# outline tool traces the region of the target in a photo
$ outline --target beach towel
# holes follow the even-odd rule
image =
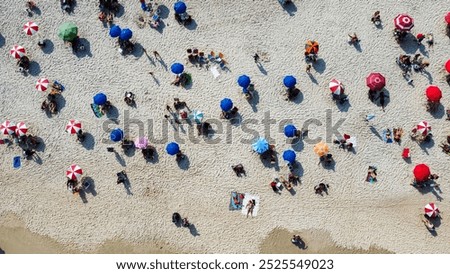
[[[91,104],[91,109],[93,110],[94,114],[97,118],[101,118],[103,115],[103,113],[101,111],[100,106],[95,104]]]
[[[212,73],[214,78],[218,78],[216,77],[220,76],[220,72],[218,70],[216,66],[212,67],[210,68],[212,69],[210,69]]]
[[[256,217],[258,213],[260,203],[260,199],[259,196],[253,195],[249,193],[245,193],[244,195],[245,195],[244,199],[242,203],[243,204],[242,209],[241,211],[243,215],[247,215],[247,210],[246,206],[249,200],[254,199],[256,203],[255,204],[253,211],[253,217]]]
[[[245,196],[244,194],[235,192],[231,192],[231,195],[229,207],[230,210],[237,210],[242,209],[243,205],[243,200]],[[235,198],[237,199],[237,203],[235,202]]]
[[[382,138],[385,143],[393,143],[393,129],[389,129],[390,131],[390,139],[387,138],[387,129],[383,130],[382,134]]]
[[[54,81],[55,84],[60,86],[61,87],[61,91],[62,93],[65,89],[65,88],[62,84],[57,81]]]
[[[16,156],[14,157],[13,158],[13,167],[14,169],[18,169],[21,168],[21,156]]]

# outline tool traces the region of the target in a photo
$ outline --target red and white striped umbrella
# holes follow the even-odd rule
[[[440,212],[437,206],[433,203],[428,203],[424,208],[425,214],[430,217],[436,217],[438,216]]]
[[[83,173],[82,169],[78,166],[79,165],[74,164],[67,169],[66,174],[67,178],[71,179],[72,180],[79,180],[81,176]]]
[[[412,17],[406,14],[399,14],[394,20],[395,28],[402,31],[410,31],[414,26],[414,21]]]
[[[75,134],[80,131],[82,127],[81,122],[73,119],[72,118],[66,126],[66,131],[71,134]]]
[[[11,135],[15,133],[16,127],[14,123],[7,120],[2,124],[0,126],[0,131],[5,135]]]
[[[343,84],[339,81],[335,79],[332,79],[329,84],[329,87],[332,93],[338,95],[340,95],[344,93],[344,88]]]
[[[42,78],[37,81],[35,86],[38,91],[42,91],[43,92],[47,90],[49,84],[49,80],[46,78]]]
[[[23,28],[24,32],[28,35],[32,35],[36,33],[39,29],[39,28],[37,24],[31,21],[30,21],[25,24],[24,24]]]
[[[16,45],[10,50],[10,54],[15,58],[18,59],[26,55],[26,51],[24,47]]]
[[[427,121],[423,121],[419,123],[416,127],[417,131],[421,133],[422,133],[423,137],[424,136],[428,135],[431,131],[431,127]]]
[[[28,130],[28,128],[24,122],[20,122],[18,123],[17,123],[16,127],[15,132],[17,136],[22,136],[26,135],[26,134]]]

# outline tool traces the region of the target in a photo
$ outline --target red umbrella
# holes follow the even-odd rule
[[[436,85],[430,85],[426,90],[426,95],[429,101],[434,102],[439,102],[442,97],[442,93],[438,86],[434,86]]]
[[[80,131],[82,127],[81,122],[77,121],[78,120],[71,119],[67,125],[66,126],[65,130],[71,134],[75,134]]]
[[[433,203],[428,203],[424,208],[425,214],[429,217],[438,217],[440,212],[437,206]]]
[[[24,56],[25,56],[26,52],[25,48],[21,46],[15,45],[10,51],[10,53],[14,58],[19,59]]]
[[[446,23],[450,25],[450,12],[448,12],[444,19],[445,19]]]
[[[414,26],[414,21],[412,17],[406,14],[399,14],[394,20],[395,28],[402,31],[410,31]]]
[[[338,95],[340,95],[344,93],[344,88],[343,84],[339,81],[335,79],[332,79],[329,84],[329,87],[332,93]]]
[[[83,173],[82,169],[78,166],[78,165],[74,164],[67,169],[66,174],[67,177],[72,180],[79,180],[81,176]]]
[[[49,84],[49,80],[45,78],[42,78],[37,81],[35,86],[38,91],[42,91],[43,92],[47,90]]]
[[[22,136],[26,135],[28,128],[24,122],[21,122],[17,123],[15,132],[17,136]]]
[[[431,174],[431,172],[428,166],[424,164],[418,164],[420,165],[416,165],[413,171],[413,172],[416,182],[423,182],[428,180],[428,179]]]
[[[38,25],[36,23],[29,21],[23,27],[24,32],[28,35],[32,35],[36,33],[39,29]]]
[[[1,132],[5,135],[11,135],[15,133],[16,128],[15,124],[7,120],[2,124],[0,126],[0,132]]]
[[[366,81],[366,85],[373,91],[377,91],[382,89],[385,87],[386,83],[385,77],[382,74],[378,73],[371,73],[367,76]]]
[[[431,127],[429,123],[426,121],[421,121],[416,127],[417,131],[421,133],[423,136],[427,136],[431,131]]]
[[[450,73],[450,59],[446,61],[448,62],[445,63],[445,68],[448,73]]]

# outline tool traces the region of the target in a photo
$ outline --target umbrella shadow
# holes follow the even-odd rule
[[[132,147],[126,148],[123,149],[124,155],[126,155],[128,157],[133,157],[135,155],[136,149],[133,145]]]
[[[430,193],[431,193],[435,196],[438,201],[442,201],[443,199],[443,197],[439,194],[443,192],[438,193],[436,190],[436,188],[431,186],[427,184],[428,185],[426,185],[422,187],[416,187],[417,190],[423,195]]]
[[[6,41],[4,36],[0,33],[0,48],[4,46],[5,45],[5,41]]]
[[[45,47],[42,48],[43,53],[46,54],[51,54],[54,50],[54,44],[51,40],[47,39],[44,39],[43,42],[45,43]]]
[[[113,105],[112,105],[106,114],[107,118],[114,120],[117,120],[119,117],[119,113],[118,108]]]
[[[88,56],[88,57],[92,57],[91,49],[90,44],[90,42],[85,38],[79,38],[79,44],[83,46],[84,48],[83,50],[79,49],[74,51],[74,53],[78,58],[82,58]]]
[[[81,182],[85,193],[90,194],[95,197],[98,194],[96,190],[95,189],[95,183],[92,177],[88,176],[86,177],[84,177]]]
[[[304,99],[304,96],[302,91],[299,91],[299,92],[296,97],[289,101],[296,103],[294,104],[301,104]]]
[[[155,148],[153,155],[153,157],[151,158],[146,159],[146,162],[149,163],[155,164],[159,162],[159,155],[157,151],[156,150]]]
[[[414,54],[419,48],[419,46],[414,36],[410,33],[408,33],[404,41],[402,41],[399,45],[400,47],[405,53],[410,54]]]
[[[337,101],[336,104],[340,112],[347,112],[351,106],[351,105],[349,100],[345,100],[347,101],[341,102]]]
[[[424,150],[425,153],[429,154],[427,150],[433,147],[435,143],[433,139],[431,137],[429,141],[424,141],[420,143],[419,142],[419,147],[423,150]]]
[[[315,62],[312,63],[312,67],[320,74],[321,74],[325,71],[326,67],[326,62],[321,58],[319,59]]]
[[[64,97],[60,95],[55,97],[55,100],[57,107],[59,113],[65,106],[66,104],[66,101]]]
[[[297,152],[302,151],[304,148],[304,143],[302,139],[300,138],[294,138],[293,140],[292,138],[291,145],[292,149]]]
[[[445,113],[445,107],[441,104],[439,104],[437,109],[434,111],[429,113],[436,119],[440,119],[444,117]]]
[[[257,64],[257,66],[259,70],[262,74],[266,75],[268,74],[264,67],[263,66],[259,61]]]
[[[325,160],[320,162],[320,163],[322,166],[324,168],[328,170],[336,171],[335,170],[336,162],[334,160],[334,159],[330,162],[325,161]],[[326,194],[328,195],[327,191]]]
[[[383,91],[379,92],[377,97],[375,97],[376,105],[380,107],[385,107],[383,108],[387,107],[390,102],[390,91],[385,88],[384,87]],[[384,106],[381,103],[381,96],[384,96]]]
[[[136,42],[134,45],[133,51],[131,53],[134,57],[138,58],[142,57],[142,56],[144,53],[143,49],[144,49],[142,45],[140,43]]]
[[[166,26],[165,22],[161,20],[160,21],[159,25],[156,29],[156,31],[157,31],[161,34],[162,34]]]
[[[170,12],[169,8],[165,5],[160,5],[156,8],[159,10],[159,17],[163,19],[167,19],[168,17]]]
[[[190,232],[194,237],[199,236],[200,236],[200,234],[194,224],[192,224],[189,226],[189,230]]]
[[[190,161],[188,156],[186,155],[184,155],[184,158],[180,160],[177,161],[177,163],[180,169],[184,170],[188,170],[190,166]]]
[[[84,148],[88,150],[92,150],[94,148],[95,144],[95,139],[93,135],[89,133],[84,133],[84,141],[81,143]]]
[[[116,14],[115,13],[115,17],[119,18],[123,16],[125,12],[125,9],[123,5],[122,4],[118,4],[118,10]]]
[[[30,66],[29,71],[28,73],[33,76],[38,76],[41,72],[41,68],[39,64],[35,61],[30,61]]]
[[[120,165],[124,167],[126,166],[126,162],[125,161],[120,155],[120,154],[115,151],[114,152],[116,159],[119,163],[120,164],[122,164]]]
[[[235,126],[239,126],[240,125],[242,121],[242,117],[240,113],[237,113],[235,116],[229,119],[231,125]]]
[[[191,19],[191,22],[189,24],[185,25],[184,25],[186,29],[191,30],[191,31],[197,29],[197,21],[196,23],[195,19]]]
[[[257,90],[254,90],[252,95],[252,99],[248,100],[249,103],[251,107],[253,112],[257,112],[258,111],[257,106],[259,103],[259,98],[260,100],[259,94]]]
[[[282,6],[285,11],[291,16],[294,16],[298,9],[297,8],[297,7],[293,1],[288,2],[287,4],[283,5]]]
[[[296,161],[294,165],[293,174],[299,177],[302,177],[304,173],[304,169],[301,163],[297,161]]]
[[[318,85],[318,81],[317,80],[313,75],[314,74],[308,73],[307,74],[312,83]]]

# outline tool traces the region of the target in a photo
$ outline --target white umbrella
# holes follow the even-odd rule
[[[204,115],[201,111],[195,110],[189,115],[189,117],[190,119],[195,121],[197,123],[201,123],[204,116]]]

